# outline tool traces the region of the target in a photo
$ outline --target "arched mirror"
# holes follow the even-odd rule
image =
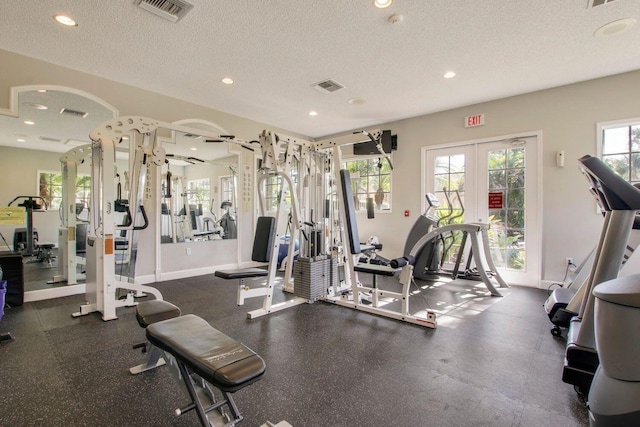
[[[3,171],[3,184],[0,189],[0,205],[25,206],[26,218],[22,224],[0,224],[0,228],[4,241],[0,241],[4,256],[19,254],[23,256],[24,279],[24,301],[33,301],[84,292],[82,269],[82,263],[78,263],[76,280],[66,281],[67,273],[62,273],[60,262],[64,257],[59,242],[61,232],[62,218],[60,209],[64,182],[60,158],[68,152],[90,144],[89,132],[99,124],[118,115],[117,109],[91,94],[71,88],[41,85],[12,88],[10,110],[0,114],[0,167]],[[90,182],[91,170],[88,158],[78,163],[76,182],[70,192],[75,195],[75,212],[70,213],[77,222],[79,232],[88,219]],[[82,257],[84,240],[80,235],[77,244],[77,255]],[[90,149],[84,152],[89,157]]]
[[[229,135],[224,128],[209,121],[197,119],[187,119],[173,123],[195,130],[191,133],[172,131],[170,138],[162,139],[162,145],[167,154],[167,161],[161,169],[160,186],[160,228],[159,235],[162,255],[160,261],[162,273],[174,272],[189,268],[197,268],[214,264],[210,255],[215,254],[215,264],[232,263],[237,261],[238,217],[238,148],[229,143],[199,135],[199,130],[209,134]]]
[[[167,162],[162,169],[161,196],[161,243],[198,242],[204,241],[237,239],[236,212],[237,208],[238,156],[231,151],[228,143],[220,142],[192,133],[174,131],[170,140],[165,141],[163,145],[167,153]],[[226,135],[225,130],[213,123],[200,120],[184,120],[174,123],[187,127]]]

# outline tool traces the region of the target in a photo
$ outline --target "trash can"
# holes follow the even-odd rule
[[[4,313],[5,297],[6,291],[7,281],[0,281],[0,321],[2,318]]]

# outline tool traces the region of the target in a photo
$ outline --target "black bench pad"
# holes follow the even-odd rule
[[[145,328],[151,324],[176,317],[180,316],[181,312],[179,308],[170,302],[162,300],[150,300],[138,304],[136,308],[136,318],[139,324],[143,328]]]
[[[146,329],[147,338],[151,344],[172,355],[198,375],[219,389],[226,392],[234,392],[258,380],[265,373],[265,362],[261,357],[245,346],[212,327],[203,319],[193,314],[189,314],[149,325]]]
[[[268,270],[263,269],[259,268],[242,268],[244,269],[226,270],[219,270],[215,271],[215,276],[225,279],[239,279],[266,276],[268,275]]]
[[[393,276],[397,272],[401,269],[395,269],[391,267],[387,266],[380,265],[374,264],[364,264],[360,263],[355,265],[354,268],[355,271],[377,275],[386,276]]]

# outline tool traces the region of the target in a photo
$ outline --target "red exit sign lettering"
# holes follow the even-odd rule
[[[476,114],[478,115],[467,116],[465,119],[465,126],[466,128],[479,126],[483,126],[484,124],[484,114]]]

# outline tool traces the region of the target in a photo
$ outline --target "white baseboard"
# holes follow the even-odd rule
[[[239,265],[237,264],[228,264],[220,265],[209,267],[205,267],[193,269],[169,272],[165,272],[161,273],[160,280],[163,281],[173,280],[204,275],[211,274],[215,273],[215,271],[219,270],[243,268],[247,265],[244,264],[254,264],[252,263],[243,263]]]
[[[49,289],[36,290],[32,291],[28,291],[24,293],[24,301],[25,303],[69,296],[73,295],[84,294],[86,290],[85,284],[78,284],[74,285],[65,285]]]

